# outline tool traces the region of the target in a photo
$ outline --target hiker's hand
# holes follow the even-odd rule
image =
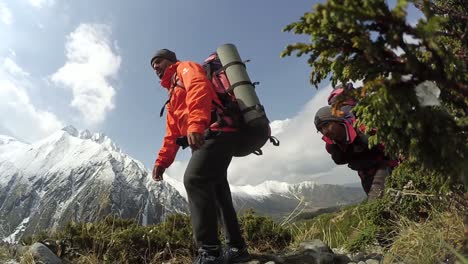
[[[193,150],[197,150],[198,149],[205,143],[204,134],[200,133],[192,132],[194,133],[189,133],[187,137],[189,145]]]
[[[163,174],[165,170],[166,169],[155,164],[153,170],[152,174],[152,178],[156,181],[162,181],[163,179]]]

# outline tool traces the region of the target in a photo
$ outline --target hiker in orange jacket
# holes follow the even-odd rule
[[[330,106],[326,106],[319,109],[316,114],[314,122],[318,131],[322,133],[322,138],[326,143],[326,149],[336,164],[348,164],[348,167],[357,171],[360,177],[362,186],[367,195],[369,200],[375,199],[382,196],[386,179],[390,174],[393,168],[398,165],[398,161],[389,159],[384,153],[384,149],[382,143],[369,149],[368,142],[368,136],[364,133],[366,132],[364,127],[355,128],[355,118],[345,114],[341,117],[332,114],[332,110]]]
[[[238,135],[229,128],[219,128],[216,123],[214,103],[218,103],[218,99],[201,65],[190,61],[178,61],[174,52],[163,48],[155,53],[151,60],[151,65],[161,82],[161,86],[168,89],[169,99],[167,103],[166,134],[154,166],[152,176],[154,180],[159,181],[163,180],[163,173],[173,162],[179,148],[178,140],[186,138],[187,144],[192,148],[192,155],[184,175],[184,183],[187,193],[195,242],[199,253],[195,263],[234,263],[247,261],[250,257],[245,243],[240,231],[236,213],[233,206],[230,189],[227,179],[227,170],[233,156],[233,152],[238,140]],[[220,212],[225,231],[227,247],[222,251],[218,237],[218,221],[217,206]],[[215,136],[207,137],[206,131],[218,130]]]

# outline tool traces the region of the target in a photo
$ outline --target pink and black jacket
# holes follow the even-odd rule
[[[322,138],[326,143],[326,150],[331,154],[332,158],[336,164],[348,164],[348,167],[354,170],[358,171],[359,176],[363,179],[369,177],[373,177],[377,170],[377,169],[386,167],[391,169],[398,165],[398,161],[389,159],[384,152],[384,146],[381,144],[375,146],[369,149],[368,144],[368,135],[365,134],[366,130],[364,126],[360,126],[359,128],[355,128],[352,121],[344,119],[342,124],[345,126],[347,135],[347,143],[343,145],[339,144],[324,136]],[[373,129],[369,134],[376,133]]]

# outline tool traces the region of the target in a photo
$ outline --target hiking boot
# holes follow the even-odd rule
[[[228,247],[226,248],[224,253],[225,259],[227,264],[240,263],[246,262],[250,260],[251,260],[251,256],[248,251],[246,246],[245,246],[241,248],[232,247]]]
[[[193,264],[224,264],[226,263],[223,255],[221,253],[221,255],[217,257],[212,255],[209,255],[208,252],[204,251],[201,251]]]

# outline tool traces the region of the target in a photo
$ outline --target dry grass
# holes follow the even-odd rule
[[[84,256],[81,256],[74,260],[73,263],[76,264],[99,264],[101,262],[96,255],[88,255]]]
[[[20,257],[20,262],[18,263],[23,264],[36,264],[36,260],[35,262],[33,255],[28,251],[26,252]]]
[[[349,207],[351,208],[344,209],[335,213],[328,213],[318,216],[311,221],[307,221],[304,225],[293,224],[292,228],[294,236],[294,242],[292,245],[293,248],[298,246],[302,241],[306,241],[314,239],[319,239],[329,246],[334,247],[342,246],[358,233],[370,228],[370,224],[363,211],[359,209],[361,207]]]
[[[464,240],[464,232],[463,217],[459,212],[455,212],[433,213],[431,217],[424,223],[418,223],[402,218],[399,222],[399,234],[386,254],[384,258],[384,263],[394,263],[400,261],[407,263],[455,263],[454,250],[458,252],[461,248]]]
[[[185,264],[189,264],[193,263],[193,259],[191,257],[187,256],[184,256],[180,255],[182,256],[177,256],[169,260],[165,261],[163,261],[159,259],[154,259],[148,264]]]
[[[12,257],[9,252],[8,248],[4,247],[5,246],[0,246],[0,262],[6,261],[12,258]]]
[[[163,260],[159,255],[155,255],[152,260],[147,260],[143,263],[150,264],[191,264],[193,260],[190,256],[183,255],[179,254],[174,254],[172,258],[168,260]],[[100,259],[98,255],[92,253],[88,253],[90,254],[82,255],[71,262],[69,263],[74,264],[99,264],[103,263],[102,259]],[[128,263],[128,261],[124,259],[121,259],[116,263],[120,263],[124,264]]]

